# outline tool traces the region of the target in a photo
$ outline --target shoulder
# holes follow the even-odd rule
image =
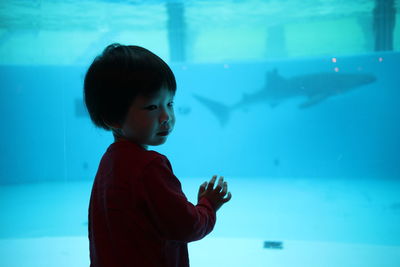
[[[115,163],[123,164],[127,164],[133,166],[140,167],[138,166],[145,167],[148,165],[159,164],[163,164],[170,166],[169,159],[168,161],[167,157],[155,151],[151,150],[146,150],[136,144],[126,141],[124,142],[118,142],[111,144],[107,150],[106,154],[111,158],[112,158]]]
[[[151,167],[152,166],[162,166],[167,168],[171,171],[172,171],[172,167],[167,157],[155,151],[148,151],[150,157],[149,160],[146,165],[147,166]]]

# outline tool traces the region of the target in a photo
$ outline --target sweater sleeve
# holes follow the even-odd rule
[[[191,242],[201,239],[212,231],[216,221],[216,213],[214,209],[206,198],[202,198],[196,206],[189,202],[182,191],[180,182],[173,173],[168,159],[164,157],[157,157],[150,162],[143,171],[143,183],[146,196],[147,205],[151,216],[154,220],[154,222],[160,233],[165,239],[183,242]]]

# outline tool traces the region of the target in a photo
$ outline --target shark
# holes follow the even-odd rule
[[[209,109],[217,118],[222,127],[228,122],[232,112],[237,109],[243,109],[255,104],[264,103],[268,104],[273,108],[277,106],[288,99],[301,97],[306,99],[297,107],[302,109],[314,106],[331,97],[346,93],[356,88],[372,83],[376,81],[376,76],[369,73],[352,73],[324,72],[301,75],[288,78],[283,77],[279,74],[277,69],[274,69],[266,73],[266,81],[264,86],[259,90],[250,94],[244,93],[242,97],[238,102],[231,105],[227,105],[218,101],[199,95],[193,93],[193,97]]]

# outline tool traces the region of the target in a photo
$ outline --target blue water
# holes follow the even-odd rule
[[[400,53],[380,53],[350,57],[338,57],[335,64],[330,57],[283,61],[269,61],[253,63],[209,64],[180,64],[172,65],[178,84],[176,99],[177,124],[174,132],[164,146],[153,148],[168,155],[173,162],[175,172],[181,176],[209,176],[211,171],[233,177],[316,177],[377,178],[400,178],[400,167],[398,160],[400,125],[400,114],[397,107],[400,94],[398,88],[400,80],[396,72],[400,57]],[[0,66],[1,106],[1,120],[5,128],[0,134],[3,141],[0,180],[1,184],[46,181],[92,180],[100,158],[112,140],[111,134],[93,127],[83,106],[82,93],[82,80],[86,69],[82,67]],[[195,98],[195,94],[229,106],[239,102],[243,97],[264,89],[268,91],[266,73],[275,69],[283,79],[321,73],[335,73],[335,68],[339,68],[337,73],[368,74],[375,77],[376,81],[327,98],[312,106],[301,109],[298,105],[306,101],[307,97],[288,98],[272,108],[268,100],[231,110],[226,124],[221,125],[216,114]],[[352,77],[343,83],[352,83]],[[338,89],[344,85],[337,84]]]
[[[348,57],[337,57],[335,62],[329,57],[249,63],[209,64],[172,64],[178,83],[176,102],[177,123],[175,131],[165,145],[152,148],[168,156],[190,199],[194,202],[198,184],[213,174],[220,174],[231,180],[235,197],[225,216],[221,216],[222,226],[216,230],[216,237],[266,238],[270,235],[286,239],[399,245],[398,235],[390,234],[399,221],[398,206],[400,202],[398,196],[400,171],[398,161],[400,127],[398,123],[400,115],[397,108],[399,78],[396,74],[400,53],[380,53]],[[4,66],[0,68],[2,93],[1,118],[7,130],[1,132],[3,155],[1,163],[2,202],[15,207],[8,210],[8,215],[0,234],[3,238],[13,238],[52,236],[85,236],[87,229],[87,207],[91,184],[101,156],[113,140],[111,134],[93,127],[82,104],[82,78],[86,69],[82,67],[30,67]],[[212,110],[193,96],[200,95],[226,106],[233,106],[245,96],[261,90],[268,90],[266,74],[275,68],[284,79],[322,73],[352,73],[351,79],[343,83],[352,83],[357,75],[368,74],[374,76],[376,80],[343,93],[329,97],[310,107],[301,109],[298,105],[307,101],[306,97],[287,98],[273,108],[267,100],[229,111],[229,119],[222,125]],[[318,210],[329,217],[311,212],[312,222],[296,223],[300,230],[293,228],[292,221],[299,221],[308,212]],[[64,207],[66,211],[53,217],[46,212]],[[362,228],[360,218],[368,218],[373,221]],[[24,208],[33,217],[26,222]],[[320,227],[328,225],[333,231],[324,232]],[[373,220],[382,216],[389,224]],[[238,223],[245,226],[238,231],[234,227]],[[265,208],[265,213],[258,210],[258,204]],[[237,218],[237,212],[247,216]],[[295,203],[305,204],[294,208]],[[387,230],[379,232],[376,228]]]
[[[14,267],[21,266],[88,266],[87,213],[91,187],[101,157],[113,140],[111,133],[93,127],[83,104],[83,79],[90,61],[108,44],[115,41],[142,45],[157,53],[168,62],[176,75],[178,87],[175,102],[177,120],[175,129],[164,146],[150,148],[165,154],[170,160],[189,200],[195,202],[199,185],[215,174],[224,175],[233,194],[232,200],[220,210],[214,231],[201,241],[188,244],[192,266],[249,266],[397,267],[400,260],[400,147],[399,74],[399,19],[395,29],[394,52],[373,52],[372,9],[375,1],[301,1],[256,1],[185,1],[187,59],[178,64],[171,59],[168,40],[166,1],[55,1],[5,1],[1,3],[0,17],[4,23],[0,31],[0,119],[2,123],[0,167],[0,206],[2,213],[0,228],[0,266]],[[309,98],[298,94],[311,88],[333,95],[315,95]],[[265,241],[282,243],[281,249],[264,248]],[[306,102],[312,105],[301,109]]]

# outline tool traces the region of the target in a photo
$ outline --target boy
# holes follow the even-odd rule
[[[187,243],[201,239],[213,230],[216,219],[216,211],[225,203],[231,199],[231,194],[227,192],[227,185],[222,176],[214,189],[217,176],[213,176],[209,183],[205,182],[199,187],[198,204],[194,205],[189,202],[182,191],[180,181],[174,176],[170,163],[166,157],[154,151],[148,150],[148,146],[155,146],[163,144],[173,129],[175,122],[173,103],[176,87],[175,78],[171,70],[163,60],[151,52],[141,47],[112,44],[107,47],[100,56],[96,57],[86,73],[84,84],[84,99],[91,119],[96,126],[113,132],[115,142],[110,145],[101,160],[92,188],[89,209],[89,234],[91,267],[160,267],[169,266],[180,267],[189,266]]]

